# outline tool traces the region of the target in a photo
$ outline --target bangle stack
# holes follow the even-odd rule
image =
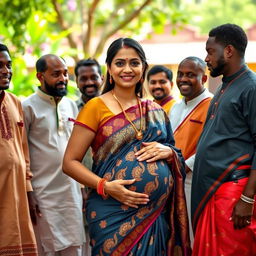
[[[97,193],[103,197],[103,198],[107,198],[107,194],[105,194],[104,187],[104,186],[107,181],[105,178],[103,178],[99,180],[97,184]]]
[[[252,198],[246,196],[242,194],[240,198],[243,202],[245,202],[249,204],[254,204],[255,202],[256,201]]]

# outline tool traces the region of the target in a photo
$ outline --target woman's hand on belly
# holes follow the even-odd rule
[[[147,204],[149,201],[149,197],[147,194],[130,191],[129,189],[125,188],[125,185],[130,185],[132,184],[137,180],[134,179],[130,180],[116,180],[108,182],[105,183],[104,189],[105,193],[109,195],[123,204],[124,204],[130,207],[138,208],[138,205],[143,204]]]
[[[157,142],[143,142],[143,148],[135,153],[135,157],[136,156],[138,161],[143,161],[152,162],[163,159],[170,160],[173,156],[173,150],[169,147]]]

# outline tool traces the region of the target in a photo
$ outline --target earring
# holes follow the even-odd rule
[[[111,75],[110,74],[109,83],[112,84],[113,82]]]

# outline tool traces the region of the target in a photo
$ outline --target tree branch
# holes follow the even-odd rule
[[[143,4],[136,10],[129,15],[119,24],[114,28],[108,32],[104,33],[104,34],[100,40],[96,49],[93,55],[94,57],[98,57],[103,50],[104,48],[104,46],[107,40],[118,31],[123,28],[130,22],[138,16],[141,12],[152,0],[145,0]]]
[[[94,14],[97,7],[100,1],[101,0],[94,0],[90,7],[88,11],[87,25],[87,29],[86,34],[84,38],[83,47],[84,54],[87,55],[90,51],[90,47],[92,36],[92,32],[94,21]]]
[[[109,17],[105,23],[102,29],[102,31],[107,31],[108,29],[108,27],[111,23],[112,25],[112,23],[118,15],[118,13],[119,9],[124,8],[125,8],[126,5],[129,5],[129,2],[125,1],[126,2],[122,2],[118,4],[110,14]]]
[[[86,8],[85,8],[83,0],[78,1],[79,3],[79,9],[81,20],[80,18],[81,34],[82,46],[83,46],[86,39],[86,36],[85,36],[87,32],[86,33],[87,29],[87,22],[85,18],[87,11],[86,13]]]
[[[61,11],[61,7],[57,0],[51,0],[52,3],[55,11],[56,11],[57,15],[57,21],[59,25],[62,30],[67,30],[70,28],[65,24],[64,19]],[[70,32],[67,36],[68,41],[71,48],[76,49],[77,47],[77,45],[71,33]],[[78,56],[73,56],[76,62],[78,60]]]

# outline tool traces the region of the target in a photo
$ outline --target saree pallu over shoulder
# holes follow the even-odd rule
[[[99,126],[92,146],[94,153],[94,159],[93,172],[109,181],[119,179],[135,179],[136,181],[127,188],[133,191],[149,194],[150,200],[147,205],[140,205],[138,209],[129,207],[120,203],[111,197],[104,199],[97,194],[95,190],[91,191],[87,204],[87,218],[92,246],[92,255],[145,255],[149,256],[162,255],[171,255],[175,241],[174,236],[178,235],[175,229],[176,225],[174,218],[184,219],[179,222],[185,230],[181,229],[179,230],[183,235],[182,240],[184,251],[188,251],[189,245],[188,234],[185,236],[187,221],[184,197],[178,200],[174,203],[174,195],[181,187],[176,182],[176,173],[171,171],[173,164],[162,160],[151,163],[147,163],[146,161],[140,162],[136,159],[135,153],[143,146],[142,141],[147,142],[156,141],[173,148],[178,161],[184,161],[180,157],[180,152],[174,148],[174,142],[170,124],[168,119],[161,107],[151,101],[142,101],[143,119],[142,125],[143,129],[143,140],[141,141],[136,139],[134,130],[122,113],[112,117]],[[139,127],[140,121],[140,116],[138,106],[128,108],[127,113],[136,126]],[[180,165],[176,168],[179,173],[179,184],[183,183]],[[183,202],[177,207],[173,208],[172,203],[176,206],[178,206],[177,201]],[[171,234],[171,241],[167,243]],[[181,214],[176,214],[178,210]]]
[[[183,178],[181,170],[181,165],[178,154],[174,152],[174,156],[171,162],[169,162],[171,171],[174,178],[175,187],[173,192],[170,197],[170,201],[169,203],[171,207],[169,215],[169,222],[171,227],[176,227],[176,230],[173,228],[171,232],[170,238],[168,242],[168,256],[174,255],[174,248],[176,244],[175,238],[179,237],[181,249],[182,249],[183,256],[187,256],[192,255],[192,251],[190,243],[189,230],[189,224],[187,212],[187,205],[185,199],[184,185]]]
[[[141,146],[141,141],[136,140],[134,130],[129,121],[125,117],[122,112],[108,119],[100,125],[96,133],[96,136],[92,146],[94,153],[96,162],[102,158],[106,158],[102,155],[102,151],[109,148],[111,153],[119,151],[120,144],[135,143]],[[158,105],[150,101],[142,101],[142,117],[143,115],[142,124],[142,129],[144,134],[143,141],[145,141],[145,136],[151,136],[150,134],[146,134],[145,132],[147,128],[147,121],[149,117],[152,122],[159,122],[160,126],[154,126],[154,130],[158,133],[161,133],[161,126],[166,125],[165,124],[165,118],[164,113]],[[126,111],[131,121],[139,128],[140,124],[140,111],[137,105],[130,108]],[[116,146],[108,143],[112,140],[115,141]],[[103,144],[105,145],[100,153],[99,151]],[[114,140],[117,139],[117,141]]]

